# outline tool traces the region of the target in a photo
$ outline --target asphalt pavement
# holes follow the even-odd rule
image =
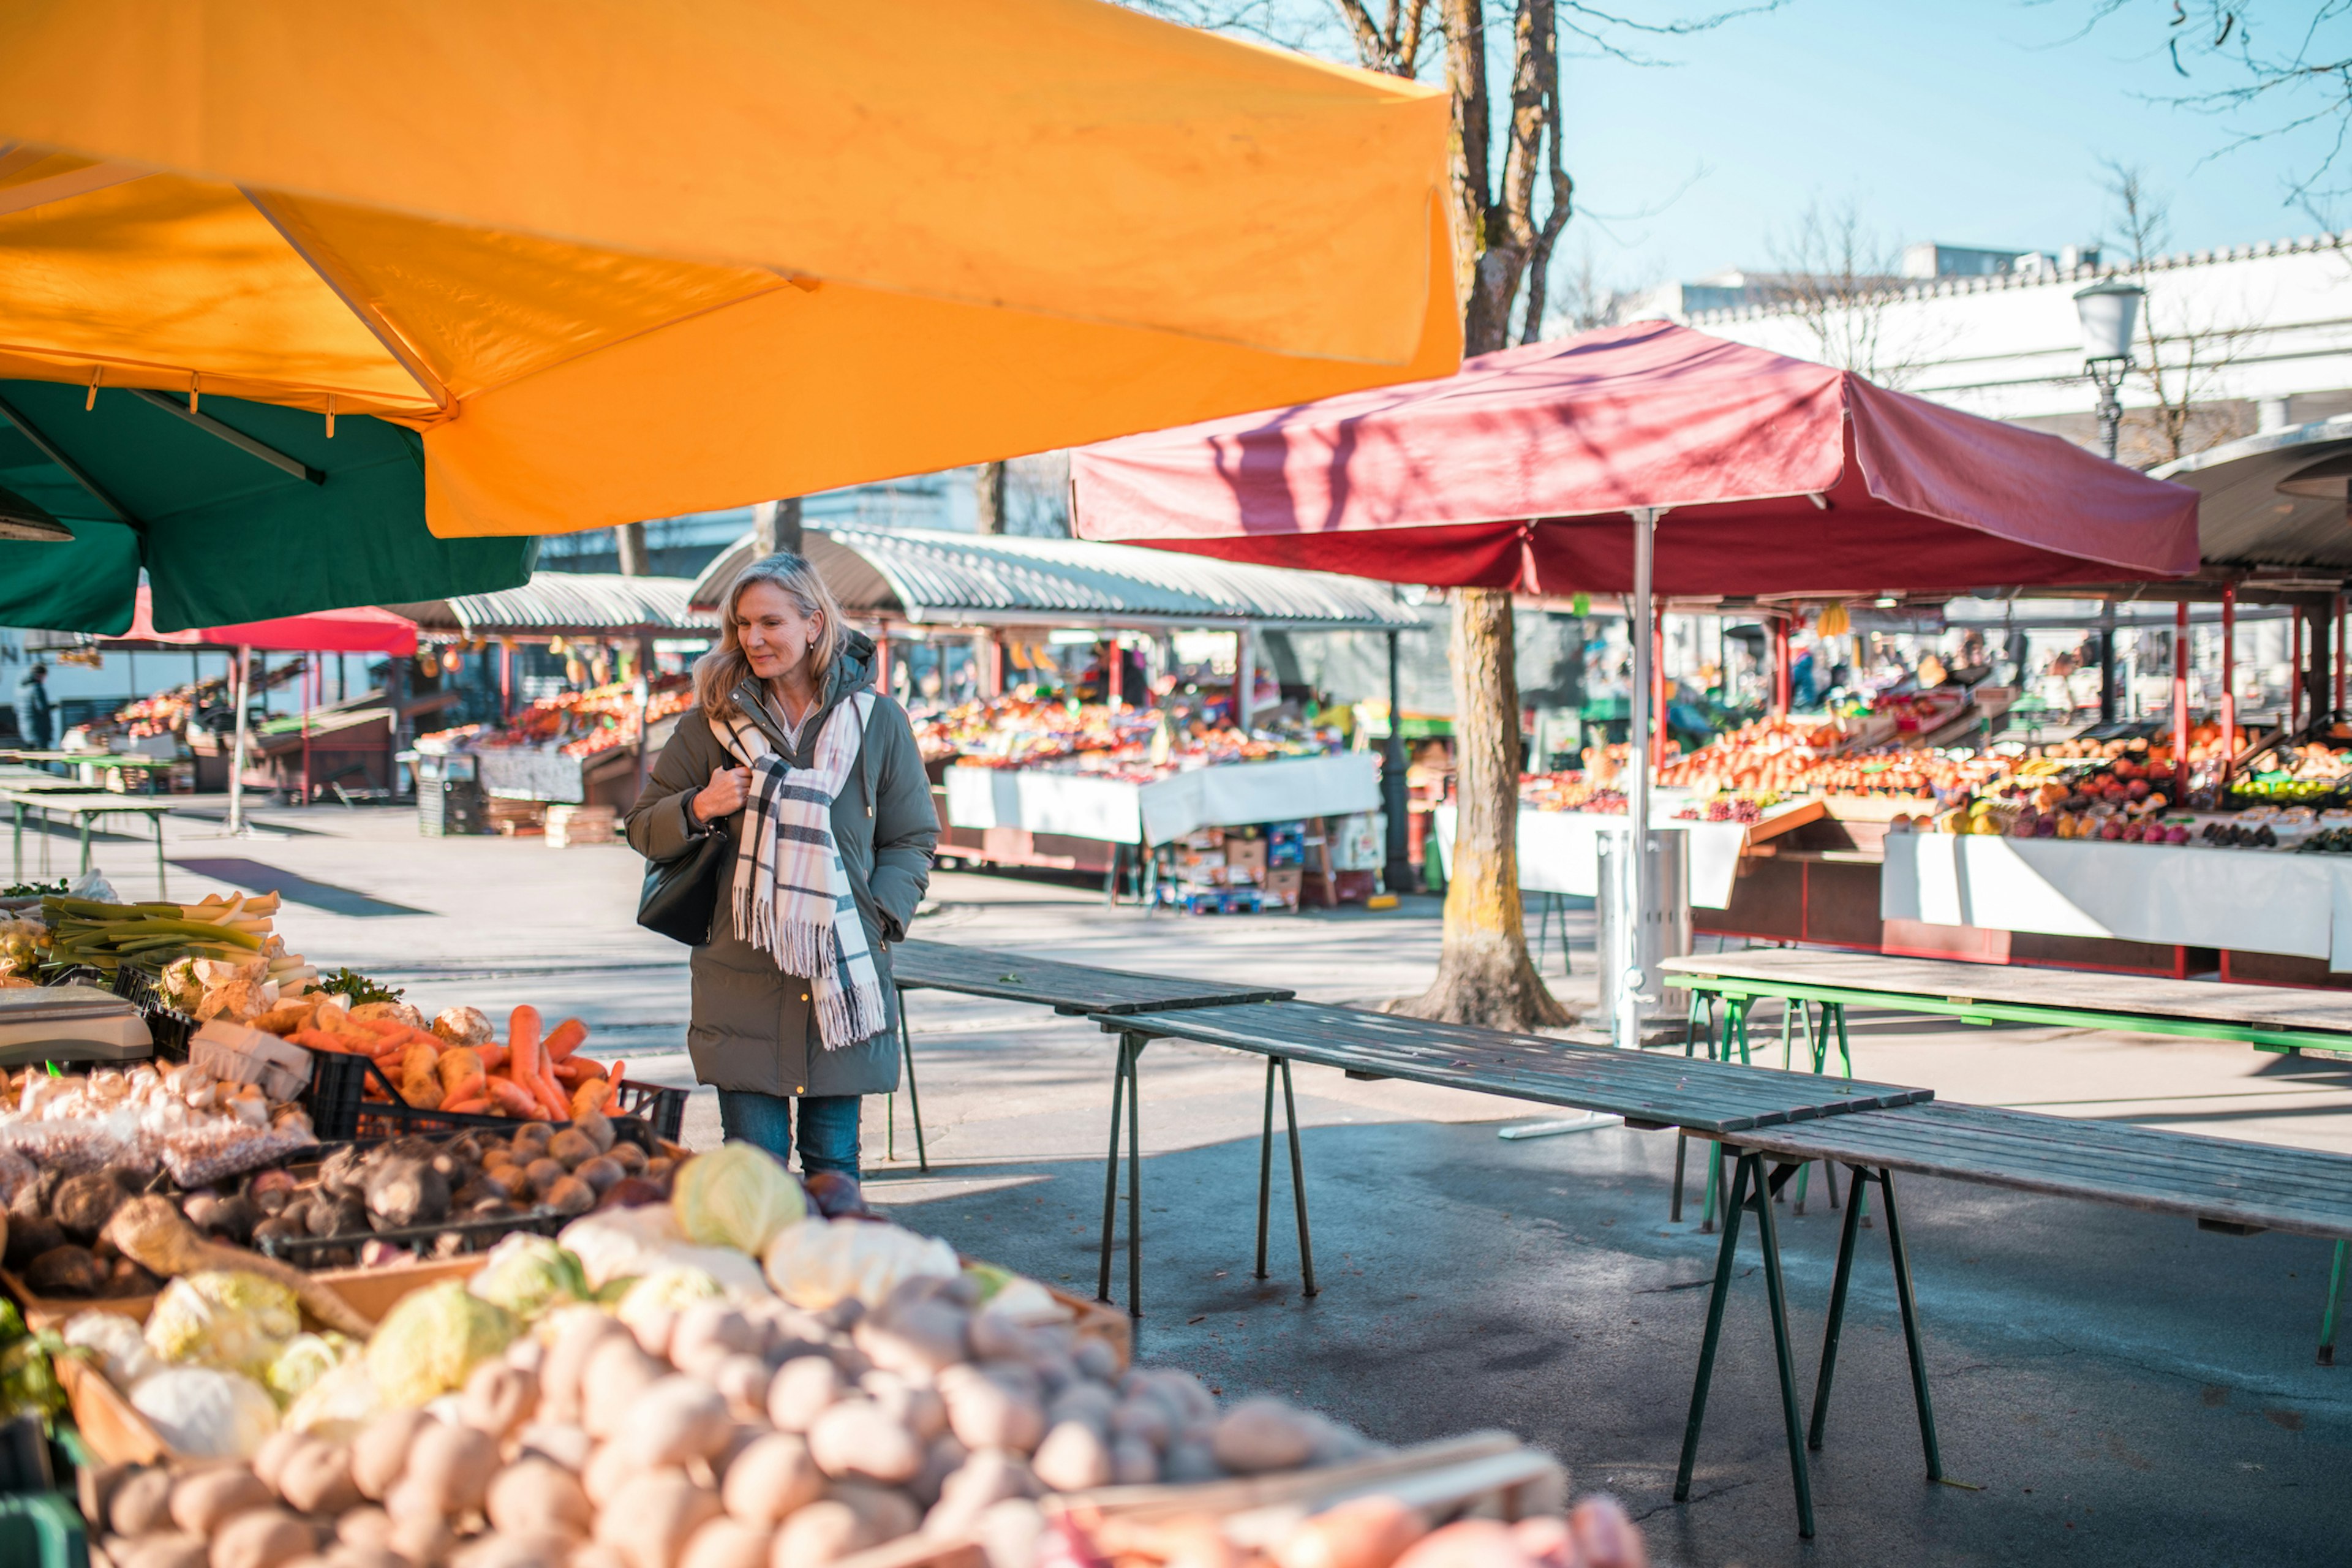
[[[1496,1134],[1549,1113],[1465,1093],[1296,1069],[1319,1294],[1303,1295],[1285,1156],[1277,1150],[1268,1279],[1253,1278],[1262,1061],[1164,1041],[1142,1060],[1143,1358],[1192,1368],[1225,1393],[1278,1392],[1398,1442],[1501,1426],[1563,1456],[1580,1489],[1613,1491],[1640,1520],[1660,1561],[1685,1564],[2334,1563],[2352,1559],[2352,1370],[2314,1364],[2330,1247],[2292,1236],[2209,1236],[2182,1220],[1919,1178],[1899,1184],[1948,1485],[1926,1483],[1882,1230],[1864,1233],[1825,1447],[1812,1458],[1819,1538],[1797,1540],[1757,1249],[1744,1241],[1691,1502],[1670,1500],[1717,1238],[1666,1218],[1675,1137],[1616,1128],[1517,1142]],[[522,1001],[591,1024],[590,1051],[629,1060],[631,1076],[688,1085],[685,952],[632,924],[641,864],[623,847],[551,851],[540,840],[420,838],[413,813],[332,807],[259,812],[262,832],[233,842],[200,816],[171,818],[172,896],[270,884],[286,892],[279,925],[298,949],[402,985],[426,1009],[466,1003],[497,1015]],[[1014,1005],[919,992],[910,1001],[929,1173],[917,1170],[908,1097],[868,1101],[864,1135],[870,1193],[903,1222],[1083,1293],[1096,1284],[1111,1044],[1093,1025]],[[1856,1013],[1856,1071],[1957,1099],[2352,1152],[2352,1063],[2276,1058],[2227,1044]],[[1293,986],[1310,1000],[1372,1005],[1425,986],[1438,954],[1436,900],[1394,910],[1189,919],[1105,908],[1097,887],[959,872],[940,875],[915,934],[1076,962]],[[1815,1186],[1803,1215],[1779,1209],[1800,1383],[1811,1391],[1840,1222]],[[1592,1002],[1590,914],[1571,910],[1568,975],[1555,931],[1544,967],[1571,1006]],[[128,836],[99,839],[100,862],[128,897],[152,896],[152,848]],[[715,1104],[704,1089],[689,1103],[688,1142],[716,1141]]]

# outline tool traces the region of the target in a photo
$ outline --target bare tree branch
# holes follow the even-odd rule
[[[2169,241],[2168,201],[2150,188],[2141,169],[2103,159],[2121,249],[2127,253],[2129,272],[2148,289],[2140,310],[2140,333],[2145,348],[2136,356],[2131,374],[2147,389],[2155,405],[2126,415],[2124,431],[2135,458],[2144,467],[2172,460],[2243,434],[2235,406],[2217,400],[2226,371],[2242,352],[2251,331],[2248,326],[2194,321],[2167,303],[2152,282],[2151,270]]]

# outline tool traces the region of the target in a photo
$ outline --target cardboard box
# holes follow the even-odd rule
[[[1295,866],[1274,868],[1267,872],[1262,882],[1263,890],[1269,903],[1277,903],[1295,911],[1299,906],[1304,875],[1302,869]]]
[[[1268,868],[1268,846],[1265,840],[1228,838],[1224,846],[1225,859],[1228,866],[1249,873],[1253,879],[1261,879]]]

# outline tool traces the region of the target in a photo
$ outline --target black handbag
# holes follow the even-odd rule
[[[636,923],[663,935],[695,947],[708,945],[712,936],[722,863],[731,847],[725,828],[715,826],[685,852],[667,861],[649,861],[646,869]]]

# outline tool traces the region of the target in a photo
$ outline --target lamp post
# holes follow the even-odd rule
[[[2098,391],[2097,413],[2103,453],[2111,462],[2117,458],[2122,407],[2119,394],[2123,379],[2133,365],[2132,350],[2138,313],[2147,290],[2137,284],[2112,280],[2090,285],[2074,294],[2085,353],[2084,371]],[[2100,634],[2101,681],[2100,714],[2102,724],[2112,724],[2116,719],[2113,611],[2110,604]]]

